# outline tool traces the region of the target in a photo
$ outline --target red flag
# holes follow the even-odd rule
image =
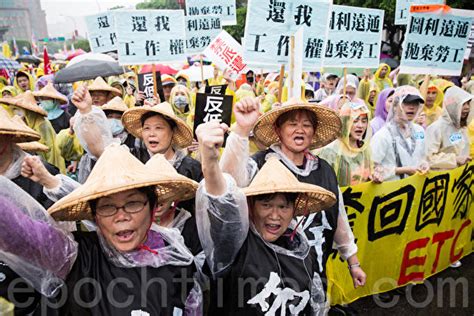
[[[53,72],[51,68],[51,66],[48,53],[47,51],[47,47],[45,45],[44,48],[43,52],[44,66],[44,74],[47,75],[52,74]]]

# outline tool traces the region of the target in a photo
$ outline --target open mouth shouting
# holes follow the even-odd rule
[[[118,242],[123,243],[127,243],[131,241],[132,241],[135,236],[136,232],[133,230],[127,229],[129,230],[122,230],[116,233],[115,235]]]

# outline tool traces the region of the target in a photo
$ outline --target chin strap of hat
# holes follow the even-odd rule
[[[294,237],[296,236],[298,227],[299,227],[306,217],[307,216],[309,215],[308,206],[309,198],[307,197],[306,196],[304,210],[302,218],[299,220],[293,231],[289,236],[290,236],[290,240],[293,241]],[[295,211],[298,207],[299,202],[300,204],[301,198],[298,198],[295,204]]]

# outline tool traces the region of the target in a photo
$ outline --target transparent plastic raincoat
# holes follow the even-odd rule
[[[372,131],[369,124],[365,133],[360,147],[355,148],[350,145],[350,133],[354,120],[362,115],[366,115],[368,120],[370,120],[370,110],[364,105],[353,103],[346,103],[341,109],[339,113],[342,121],[342,127],[341,136],[335,141],[321,149],[318,156],[324,159],[332,166],[336,173],[338,183],[341,187],[346,186],[355,185],[369,181],[373,168],[371,161],[370,146],[370,142]]]
[[[458,87],[455,86],[447,89],[444,98],[442,115],[439,119],[429,126],[426,132],[427,134],[426,144],[427,150],[427,157],[432,168],[437,169],[448,169],[457,167],[456,158],[459,156],[470,156],[470,141],[468,133],[468,127],[474,116],[474,105],[472,101],[474,96],[470,94]],[[463,104],[469,101],[470,110],[465,125],[461,126],[461,113]]]

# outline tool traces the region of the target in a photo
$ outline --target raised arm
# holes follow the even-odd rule
[[[219,149],[223,142],[225,133],[228,127],[224,124],[214,121],[199,125],[196,131],[199,142],[202,159],[202,169],[204,178],[201,182],[196,197],[196,222],[200,239],[209,265],[214,276],[223,273],[233,262],[247,236],[249,225],[248,212],[246,198],[236,185],[232,177],[222,172],[219,167],[218,161]]]
[[[220,165],[223,171],[230,174],[235,180],[240,188],[248,186],[257,169],[256,163],[249,157],[249,136],[259,116],[260,103],[258,98],[245,98],[234,105],[234,112],[236,119],[236,124],[229,136],[221,158]]]
[[[90,154],[96,158],[100,157],[106,147],[113,142],[113,136],[104,113],[100,108],[92,106],[92,100],[90,94],[85,85],[83,85],[76,90],[72,98],[73,104],[77,107],[78,111],[75,116],[74,129],[79,140],[83,148]]]

